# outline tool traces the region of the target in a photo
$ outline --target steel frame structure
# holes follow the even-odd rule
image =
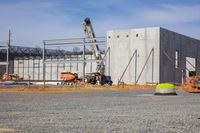
[[[94,39],[79,38],[69,39],[44,40],[43,48],[38,47],[34,48],[33,47],[15,46],[9,46],[9,42],[0,42],[0,65],[2,69],[1,73],[2,75],[5,71],[7,73],[15,71],[19,74],[19,69],[23,72],[22,77],[24,76],[24,69],[27,69],[27,67],[29,67],[30,67],[30,69],[28,68],[28,73],[29,75],[29,71],[32,70],[34,71],[36,69],[36,71],[41,68],[41,73],[43,68],[43,70],[44,76],[45,74],[45,64],[50,64],[52,67],[52,64],[57,64],[57,65],[66,63],[67,64],[78,63],[85,65],[89,61],[91,65],[94,62],[102,61],[103,60],[98,60],[92,59],[92,51],[87,49],[91,44],[104,45],[105,47],[106,40],[105,42],[105,37],[97,37],[95,42],[94,43]],[[29,63],[32,59],[34,64],[34,60],[42,60],[43,62],[38,67],[40,68],[36,68]],[[109,47],[106,51],[102,50],[101,49],[101,54],[105,54],[103,59],[105,62],[106,58],[105,57],[109,56],[110,52]],[[76,47],[81,47],[81,51],[76,52],[67,48],[71,46],[72,47],[78,46]],[[64,46],[65,48],[64,50],[55,48],[58,46]],[[28,60],[28,65],[29,66],[24,65],[24,60]],[[37,79],[38,75],[32,74],[32,72],[31,71],[31,75]],[[90,55],[91,58],[86,59],[85,55]],[[45,78],[38,78],[38,80],[45,80]],[[83,79],[85,75],[84,69],[83,70]],[[14,61],[16,61],[18,65],[14,65]],[[19,61],[23,63],[19,67]],[[48,49],[49,47],[53,47],[55,49]],[[110,61],[110,58],[106,59]],[[108,66],[109,68],[109,63]],[[6,71],[5,69],[6,66]],[[71,71],[71,66],[70,69]],[[90,70],[92,69],[91,67]]]
[[[93,39],[87,38],[83,38],[65,39],[48,40],[44,40],[43,43],[43,58],[42,56],[43,62],[43,75],[44,87],[45,85],[45,65],[48,64],[54,64],[71,63],[83,63],[83,83],[85,80],[85,68],[86,62],[101,62],[102,60],[91,59],[87,59],[85,58],[86,52],[86,46],[88,46],[92,44],[103,45],[105,45],[105,37],[99,37],[95,38],[91,38]],[[58,47],[58,46],[62,47],[66,47],[64,48],[71,46],[78,46],[82,48],[82,52],[81,50],[78,54],[83,56],[77,60],[62,60],[52,61],[54,60],[47,61],[49,55],[48,54],[49,49],[53,47]],[[60,54],[60,59],[64,58],[67,54],[65,50],[58,50],[60,51],[59,56]],[[104,56],[106,56],[109,51],[106,51],[106,55]],[[105,61],[105,58],[103,58],[103,61]],[[94,41],[95,39],[95,43]],[[104,53],[105,51],[104,52],[101,53]],[[90,53],[91,55],[91,52]]]

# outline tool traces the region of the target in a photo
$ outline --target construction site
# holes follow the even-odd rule
[[[118,85],[122,84],[129,85],[156,85],[160,83],[171,83],[180,86],[185,84],[185,82],[192,77],[197,79],[200,74],[200,52],[200,41],[160,27],[146,28],[119,30],[107,31],[106,37],[96,37],[90,19],[86,18],[82,24],[86,38],[61,39],[49,40],[44,40],[43,45],[39,48],[12,46],[9,41],[0,44],[1,48],[1,60],[0,64],[1,70],[0,75],[2,83],[9,84],[29,84],[29,88],[32,84],[37,85],[44,85],[41,87],[45,88],[45,85],[50,85],[74,87],[73,85],[95,85],[99,86],[106,85]]]
[[[161,27],[138,28],[121,30],[110,30],[106,32],[104,37],[100,37],[96,36],[90,18],[85,18],[82,22],[83,30],[85,34],[85,38],[77,38],[46,40],[44,39],[43,44],[37,48],[11,45],[10,40],[6,42],[0,41],[0,113],[0,132],[105,132],[196,132],[200,131],[200,127],[199,123],[200,117],[199,113],[200,109],[199,99],[200,89],[200,40],[177,33]]]

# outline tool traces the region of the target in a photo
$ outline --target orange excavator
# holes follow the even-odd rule
[[[200,76],[193,76],[185,78],[183,90],[191,93],[200,93]]]

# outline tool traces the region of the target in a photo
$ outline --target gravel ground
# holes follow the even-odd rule
[[[145,133],[153,132],[158,133],[199,133],[200,131],[200,94],[191,94],[180,91],[178,91],[179,96],[153,96],[153,91],[147,90],[140,90],[136,91],[103,91],[89,92],[67,93],[0,93],[0,132],[27,132],[36,133],[45,132],[60,133],[65,132],[69,133],[74,132],[94,133],[127,132],[134,133],[132,132]]]

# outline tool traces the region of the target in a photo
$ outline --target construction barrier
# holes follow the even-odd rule
[[[168,83],[161,83],[157,85],[156,88],[155,95],[177,95],[175,88],[176,87],[172,84]]]

